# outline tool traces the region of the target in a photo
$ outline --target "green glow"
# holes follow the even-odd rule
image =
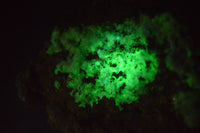
[[[121,109],[123,104],[127,103],[129,104],[135,101],[137,101],[145,85],[155,80],[155,77],[158,71],[159,62],[156,56],[156,53],[148,50],[148,43],[145,36],[143,34],[144,30],[142,26],[138,26],[132,20],[128,20],[121,24],[94,26],[85,27],[81,32],[79,28],[72,28],[67,31],[62,33],[57,30],[54,31],[52,35],[52,44],[47,51],[48,54],[55,54],[59,52],[68,52],[69,56],[57,65],[55,70],[55,74],[58,75],[58,73],[68,74],[69,78],[67,87],[72,89],[71,95],[74,96],[75,100],[81,108],[87,105],[93,106],[94,103],[98,104],[98,101],[105,97],[109,99],[112,98],[115,100],[115,104]]]
[[[55,80],[54,85],[56,89],[60,89],[60,84],[57,80],[56,82]]]
[[[200,95],[199,91],[189,91],[185,92],[180,92],[176,94],[173,98],[173,100],[174,108],[181,114],[184,119],[184,120],[188,127],[198,127],[199,125],[200,114],[199,113],[199,107],[198,109],[200,102],[199,95]]]

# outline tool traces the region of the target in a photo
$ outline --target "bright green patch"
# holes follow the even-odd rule
[[[109,98],[107,99],[114,98],[116,106],[122,109],[122,105],[127,103],[129,104],[138,100],[140,93],[141,95],[146,84],[154,81],[157,73],[158,73],[159,62],[155,52],[148,50],[148,43],[146,37],[146,32],[143,25],[136,25],[133,20],[127,20],[126,22],[119,24],[86,27],[81,30],[77,28],[72,28],[67,31],[62,33],[57,30],[54,31],[52,35],[52,44],[47,51],[48,54],[55,54],[59,52],[67,52],[69,56],[64,60],[57,64],[55,71],[56,76],[58,73],[69,74],[68,79],[69,78],[67,87],[72,89],[71,95],[74,96],[76,102],[80,104],[79,107],[84,107],[87,105],[93,106],[94,103],[98,104],[99,101],[104,97]]]

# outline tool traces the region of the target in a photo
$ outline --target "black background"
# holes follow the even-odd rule
[[[17,89],[15,86],[16,75],[26,67],[30,62],[36,58],[45,41],[48,41],[52,30],[58,25],[71,25],[78,24],[82,21],[87,20],[87,21],[91,20],[91,23],[95,21],[103,21],[107,19],[114,20],[119,16],[129,17],[143,13],[150,15],[152,15],[164,12],[169,12],[182,24],[188,27],[188,32],[191,36],[194,42],[193,46],[194,50],[199,48],[199,8],[198,0],[189,1],[185,2],[181,1],[158,0],[154,1],[150,0],[123,0],[123,2],[112,0],[65,0],[64,2],[56,1],[51,2],[49,1],[37,2],[33,1],[21,2],[17,1],[15,2],[1,3],[2,9],[0,18],[1,28],[1,50],[1,79],[2,83],[1,88],[1,106],[0,129],[0,133],[47,133],[57,133],[48,127],[47,121],[47,117],[42,107],[35,109],[31,108],[27,109],[17,97]]]

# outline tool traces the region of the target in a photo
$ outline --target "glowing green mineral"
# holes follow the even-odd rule
[[[60,89],[60,85],[59,81],[55,81],[54,84],[54,85],[56,89]]]
[[[109,99],[114,98],[116,106],[122,109],[121,105],[128,103],[129,104],[135,101],[137,101],[145,85],[155,80],[155,77],[158,71],[159,62],[156,56],[156,53],[148,50],[148,43],[144,33],[145,29],[141,26],[139,26],[132,20],[128,20],[121,24],[115,24],[96,26],[91,26],[80,28],[71,28],[67,31],[63,32],[56,30],[52,33],[52,44],[46,52],[51,55],[61,52],[66,53],[68,56],[57,65],[55,71],[55,76],[60,73],[69,75],[68,77],[66,89],[72,89],[71,94],[75,99],[76,102],[80,104],[79,107],[84,107],[87,105],[93,106],[94,103],[98,104],[98,101],[105,97]]]

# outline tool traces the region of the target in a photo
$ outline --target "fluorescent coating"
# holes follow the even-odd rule
[[[57,80],[56,82],[55,80],[54,85],[56,89],[60,89],[60,84]]]
[[[142,27],[137,26],[133,21],[127,21],[122,24],[117,24],[106,26],[91,26],[84,28],[82,32],[76,28],[72,28],[67,31],[62,33],[56,30],[52,35],[52,44],[49,48],[47,52],[49,54],[55,54],[62,51],[70,53],[66,60],[61,61],[56,67],[55,72],[56,76],[60,73],[67,74],[69,79],[67,87],[72,89],[71,95],[75,97],[75,101],[79,104],[80,107],[84,107],[87,105],[93,106],[94,103],[98,104],[98,101],[105,97],[109,99],[112,98],[115,100],[115,104],[121,109],[123,104],[127,103],[129,104],[133,102],[138,100],[138,97],[145,85],[155,80],[155,77],[158,71],[159,62],[156,56],[155,52],[148,51],[148,44],[146,38],[142,34]],[[52,50],[55,48],[55,51]],[[61,51],[61,47],[63,48]]]

